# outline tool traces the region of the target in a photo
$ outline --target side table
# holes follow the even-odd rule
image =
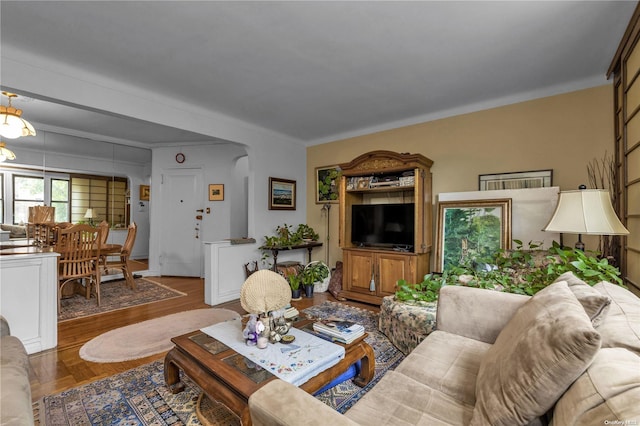
[[[277,273],[277,259],[279,251],[293,250],[300,249],[308,249],[308,262],[311,262],[311,256],[313,248],[322,246],[323,243],[316,241],[312,241],[301,244],[289,246],[261,246],[260,249],[263,250],[271,250],[274,260],[272,270]]]

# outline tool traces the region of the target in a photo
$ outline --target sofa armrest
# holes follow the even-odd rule
[[[10,334],[10,329],[9,325],[7,321],[4,317],[0,315],[0,337],[8,336],[12,334]]]
[[[299,388],[280,379],[276,379],[267,384],[251,395],[249,399],[249,407],[253,426],[298,426],[303,424],[307,426],[322,426],[326,425],[345,426],[356,426],[357,424]]]
[[[444,331],[488,343],[494,343],[498,335],[520,306],[524,304],[531,297],[492,290],[461,286],[446,286],[441,288],[438,300],[436,318],[436,330]]]

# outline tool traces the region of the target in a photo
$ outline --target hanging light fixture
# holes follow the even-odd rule
[[[9,139],[15,139],[24,136],[35,136],[36,132],[33,126],[27,121],[21,117],[23,111],[12,106],[12,99],[17,97],[18,95],[8,92],[3,91],[2,94],[8,97],[8,106],[0,105],[0,135]]]
[[[0,142],[0,162],[3,162],[7,160],[15,160],[16,156],[15,155],[12,151],[5,147],[5,143],[4,142]]]

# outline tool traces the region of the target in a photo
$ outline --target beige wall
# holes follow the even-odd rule
[[[307,221],[321,236],[325,246],[314,251],[314,260],[326,260],[327,216],[321,212],[322,205],[315,203],[315,168],[349,161],[359,155],[372,150],[389,150],[400,152],[419,153],[435,161],[432,168],[434,204],[438,193],[478,190],[478,175],[483,174],[546,169],[553,169],[553,184],[563,190],[576,189],[580,183],[588,184],[586,165],[595,158],[601,159],[606,152],[614,153],[613,132],[613,88],[608,84],[603,86],[472,113],[309,147],[307,153]],[[338,245],[338,204],[332,204],[329,218],[329,262],[332,266],[343,257]],[[568,234],[563,242],[571,246],[577,239]],[[597,244],[585,238],[586,247],[595,249]]]

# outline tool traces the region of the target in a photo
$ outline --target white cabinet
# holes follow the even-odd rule
[[[57,347],[57,261],[58,253],[51,253],[0,256],[0,314],[6,318],[11,329],[11,334],[17,337],[21,340],[29,354]]]

